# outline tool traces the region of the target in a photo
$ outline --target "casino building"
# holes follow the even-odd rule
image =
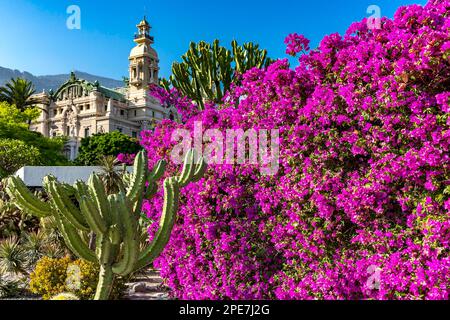
[[[44,110],[39,118],[29,128],[48,137],[65,136],[69,138],[65,152],[70,161],[76,158],[81,139],[96,133],[103,133],[118,131],[133,137],[138,137],[140,132],[144,130],[150,130],[163,119],[179,120],[179,116],[176,109],[162,107],[158,100],[149,95],[149,85],[158,83],[159,61],[157,53],[152,47],[154,39],[150,34],[150,25],[145,18],[137,25],[138,31],[133,42],[137,44],[131,51],[129,58],[129,77],[128,84],[121,88],[106,88],[96,81],[93,83],[77,78],[73,72],[67,82],[62,85],[56,92],[52,91],[37,94],[32,98],[39,102],[39,108]]]

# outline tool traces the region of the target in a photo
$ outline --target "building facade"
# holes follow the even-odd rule
[[[69,138],[65,151],[68,158],[73,161],[78,153],[81,139],[97,133],[106,133],[114,131],[118,131],[133,137],[138,137],[141,131],[150,130],[159,122],[164,119],[178,120],[179,116],[175,108],[165,108],[153,97],[149,93],[149,87],[153,84],[158,84],[159,78],[159,61],[157,53],[152,47],[154,40],[150,33],[151,27],[145,18],[137,25],[138,31],[133,42],[137,44],[131,51],[129,58],[129,77],[128,84],[121,88],[106,88],[97,82],[93,83],[80,79],[72,72],[69,80],[56,91],[44,92],[33,97],[43,111],[38,119],[31,125],[30,129],[41,133],[47,137],[65,136]]]

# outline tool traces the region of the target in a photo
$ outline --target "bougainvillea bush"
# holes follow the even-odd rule
[[[232,89],[222,104],[189,116],[183,125],[166,120],[153,132],[143,132],[142,144],[148,151],[152,164],[162,157],[168,159],[174,143],[171,139],[172,130],[179,127],[192,129],[194,121],[202,121],[204,129],[260,128],[280,130],[280,169],[276,176],[263,176],[256,165],[210,165],[205,178],[182,191],[179,215],[171,240],[163,255],[156,262],[176,298],[187,299],[448,299],[450,290],[450,264],[449,251],[450,229],[450,38],[450,1],[434,0],[423,7],[416,5],[399,8],[393,20],[382,18],[382,29],[368,30],[366,20],[353,24],[344,36],[333,34],[325,37],[316,50],[309,51],[309,43],[304,37],[293,34],[286,39],[288,55],[303,52],[296,68],[291,68],[286,60],[279,60],[265,70],[254,69],[243,75],[242,84]],[[162,189],[156,201],[144,204],[145,213],[156,222],[162,205]],[[185,112],[189,103],[181,99],[180,110]],[[157,226],[152,226],[149,231],[152,236]],[[168,174],[176,168],[171,163]]]

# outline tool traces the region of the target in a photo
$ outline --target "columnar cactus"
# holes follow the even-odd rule
[[[202,177],[206,168],[205,160],[197,158],[195,151],[191,150],[187,155],[182,172],[180,176],[166,178],[164,182],[164,204],[159,229],[149,246],[141,251],[139,238],[141,234],[139,222],[143,200],[148,199],[155,195],[157,191],[157,182],[164,174],[166,165],[165,161],[159,161],[152,171],[148,171],[147,158],[145,152],[140,152],[136,157],[133,174],[126,174],[120,186],[120,192],[108,196],[105,191],[105,187],[99,175],[93,173],[87,184],[79,180],[72,186],[60,183],[53,176],[46,176],[43,185],[51,200],[46,203],[35,197],[27,188],[21,179],[17,177],[11,177],[7,179],[7,192],[14,201],[15,205],[22,210],[39,217],[53,216],[62,234],[69,249],[80,258],[100,264],[99,280],[95,297],[96,301],[109,299],[115,275],[125,276],[149,265],[163,250],[169,240],[176,217],[178,206],[180,188],[187,186],[191,182],[196,182]],[[96,250],[90,250],[88,243],[88,236],[91,232],[96,235]]]
[[[182,57],[183,61],[179,63],[174,63],[172,67],[172,75],[170,78],[170,82],[166,80],[161,83],[166,89],[170,87],[170,83],[176,88],[185,96],[196,102],[200,110],[203,110],[205,101],[209,101],[217,103],[221,102],[226,92],[230,89],[231,85],[236,79],[236,74],[243,74],[247,71],[255,67],[259,68],[266,67],[274,61],[267,57],[267,51],[259,48],[259,45],[251,43],[246,43],[242,46],[238,45],[237,41],[233,41],[231,51],[224,47],[220,46],[219,40],[215,40],[212,44],[202,41],[197,44],[191,42],[188,52]]]

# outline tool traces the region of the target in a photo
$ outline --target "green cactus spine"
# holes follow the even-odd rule
[[[206,164],[203,159],[199,159],[192,149],[188,154],[180,176],[166,178],[164,182],[164,204],[159,229],[150,245],[141,251],[140,246],[140,227],[139,222],[144,196],[147,200],[157,192],[157,182],[164,174],[166,166],[165,161],[159,161],[153,170],[149,172],[147,164],[148,160],[145,152],[140,152],[136,157],[133,174],[125,174],[121,183],[121,192],[107,196],[101,177],[93,173],[87,184],[78,180],[74,186],[59,183],[54,177],[49,176],[44,179],[43,185],[51,200],[47,203],[41,201],[32,194],[18,176],[7,178],[7,192],[17,206],[21,209],[39,217],[53,216],[62,234],[69,249],[77,256],[88,261],[100,264],[99,280],[95,300],[105,300],[109,298],[116,275],[125,276],[150,264],[163,250],[169,240],[176,218],[178,207],[180,189],[184,187],[191,182],[196,182],[202,177],[206,169]],[[86,239],[89,233],[94,233],[96,237],[96,247],[94,251],[90,249]]]

